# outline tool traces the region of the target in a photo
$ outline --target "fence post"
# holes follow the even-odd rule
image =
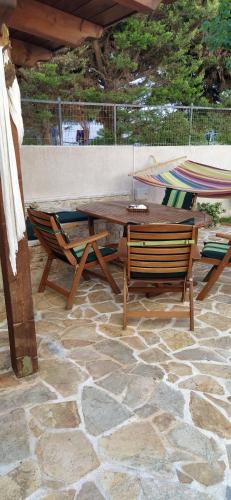
[[[190,122],[189,137],[189,146],[191,146],[192,135],[192,131],[193,117],[193,103],[191,103],[190,112]]]
[[[59,131],[60,145],[63,145],[63,138],[62,121],[62,102],[60,97],[59,96],[57,100],[58,106],[58,127]]]
[[[118,105],[114,104],[114,143],[116,146],[117,142],[117,106]]]

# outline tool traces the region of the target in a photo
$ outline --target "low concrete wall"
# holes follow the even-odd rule
[[[128,195],[132,196],[133,189],[138,200],[161,201],[163,194],[163,189],[155,189],[136,182],[133,186],[132,178],[127,175],[132,172],[152,165],[153,157],[159,162],[184,156],[196,161],[231,170],[231,146],[215,146],[162,146],[158,147],[106,146],[61,147],[53,146],[23,146],[21,151],[24,191],[26,203],[36,202],[40,203],[49,202],[59,203],[63,206],[70,200],[76,203],[76,200],[103,197]],[[228,213],[231,213],[231,200],[221,200]],[[204,198],[198,201],[205,201]]]

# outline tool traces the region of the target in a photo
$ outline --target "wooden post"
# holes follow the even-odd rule
[[[1,182],[0,184],[0,252],[4,289],[9,336],[11,358],[12,366],[17,377],[22,377],[36,372],[38,368],[37,351],[31,284],[29,252],[27,239],[26,237],[19,242],[19,248],[17,256],[17,276],[13,275],[9,259],[9,252],[7,236]],[[17,130],[13,122],[11,121],[12,132],[17,163],[19,182],[21,191],[22,201],[23,203],[23,194],[20,159],[20,155]]]

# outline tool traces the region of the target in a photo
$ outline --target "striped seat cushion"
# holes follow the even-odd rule
[[[193,193],[180,191],[175,189],[167,188],[166,188],[164,197],[162,203],[162,205],[164,205],[177,208],[188,209],[188,210],[192,208],[195,197],[195,194]]]
[[[112,254],[116,252],[118,250],[115,248],[107,247],[103,247],[98,245],[98,247],[100,250],[102,256],[105,257]],[[85,245],[83,245],[73,248],[73,253],[75,256],[78,262],[79,262],[83,254],[85,247]],[[92,248],[89,252],[88,257],[86,262],[89,263],[93,262],[93,261],[97,260],[96,257],[95,253]]]
[[[204,257],[222,260],[225,255],[227,252],[230,246],[229,245],[225,243],[215,242],[205,242],[201,253],[202,257]],[[231,258],[230,261],[231,263]]]

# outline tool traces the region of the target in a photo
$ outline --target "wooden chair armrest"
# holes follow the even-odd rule
[[[103,231],[103,232],[98,233],[79,240],[76,240],[69,243],[67,243],[63,245],[63,248],[67,250],[76,247],[83,245],[87,245],[88,243],[92,243],[97,241],[108,236],[109,233],[107,231]]]
[[[127,239],[126,237],[122,237],[119,242],[118,246],[119,258],[120,261],[125,263],[127,260]]]
[[[200,260],[201,258],[200,251],[197,245],[195,244],[193,245],[192,246],[192,258],[195,262],[195,260]]]
[[[231,234],[220,233],[216,233],[216,237],[222,238],[226,239],[231,240]]]
[[[65,229],[70,229],[78,226],[79,222],[70,222],[68,223],[61,223],[61,226]]]

